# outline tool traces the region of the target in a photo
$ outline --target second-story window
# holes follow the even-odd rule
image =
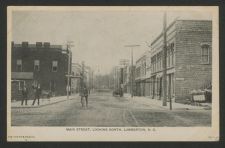
[[[174,57],[175,59],[174,50],[174,43],[172,43],[171,46],[171,63],[170,61],[172,67],[173,65],[174,67]]]
[[[16,65],[17,63],[17,70],[18,72],[22,72],[22,60],[20,59],[18,59]]]
[[[34,60],[34,69],[35,71],[39,71],[40,69],[40,61],[38,60]]]
[[[204,44],[200,47],[202,48],[201,51],[201,56],[202,64],[209,64],[209,45],[208,44]]]
[[[171,65],[174,66],[174,60],[175,56],[174,53],[175,55],[174,50],[174,43],[171,43]]]
[[[158,59],[159,57],[158,61],[159,59],[159,70],[162,70],[162,53],[160,51]]]
[[[144,62],[144,75],[146,75],[146,62]]]
[[[152,72],[156,72],[156,56],[157,55],[153,56],[151,61],[152,63]]]
[[[52,61],[52,72],[57,72],[58,68],[58,61]]]
[[[161,56],[160,58],[160,53],[158,53],[156,59],[157,63],[157,67],[156,71],[160,71],[160,65],[161,59],[160,61]]]
[[[171,59],[170,61],[171,57],[171,49],[168,49],[167,52],[167,68],[171,67]]]

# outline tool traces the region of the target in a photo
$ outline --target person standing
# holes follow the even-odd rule
[[[32,104],[33,105],[35,104],[36,98],[38,100],[38,104],[39,106],[39,102],[41,93],[41,88],[39,83],[35,89],[34,87],[35,94],[35,98]]]
[[[84,91],[86,104],[86,107],[88,107],[88,96],[89,92],[87,88],[85,86]]]
[[[25,85],[24,86],[22,90],[22,99],[21,104],[22,106],[25,100],[25,105],[27,105],[28,93],[28,91]]]
[[[83,86],[81,89],[80,93],[81,99],[82,108],[83,107],[85,107],[84,104],[84,99],[85,97],[86,107],[89,107],[88,106],[88,88],[87,90],[86,86]]]

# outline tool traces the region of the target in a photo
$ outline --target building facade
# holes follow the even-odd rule
[[[146,75],[146,53],[145,53],[136,61],[135,76],[135,80],[136,90],[135,92],[137,93],[134,93],[138,96],[145,96],[145,87],[146,83],[145,85]]]
[[[190,91],[194,89],[201,89],[211,84],[212,76],[212,22],[203,20],[176,20],[168,26],[166,30],[167,40],[167,98],[173,98],[177,102],[186,102],[190,97]],[[162,81],[163,69],[162,65],[163,57],[163,34],[161,33],[151,44],[151,76],[150,81],[152,82],[150,88],[150,97],[155,98],[161,99],[163,92]]]
[[[117,66],[113,67],[113,78],[114,90],[116,90],[120,88],[120,78],[121,80],[120,76],[121,78],[120,70],[120,66]]]
[[[28,94],[31,99],[33,95],[32,86],[40,84],[43,93],[47,92],[51,92],[52,96],[66,95],[67,83],[70,85],[70,79],[68,82],[66,75],[71,73],[71,64],[72,58],[72,53],[63,50],[61,45],[52,45],[48,42],[38,42],[35,44],[30,44],[27,42],[22,42],[22,44],[15,44],[13,41],[11,45],[12,53],[12,58],[11,65],[12,75],[11,79],[12,85],[12,99],[17,100],[21,98],[21,90],[24,84],[28,87],[29,94]]]
[[[152,83],[151,80],[151,56],[150,51],[146,51],[145,53],[146,57],[146,67],[144,68],[146,68],[145,72],[146,70],[145,79],[145,96],[150,96],[151,84]]]

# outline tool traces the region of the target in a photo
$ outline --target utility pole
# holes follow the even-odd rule
[[[168,95],[169,93],[170,106],[170,110],[172,110],[172,104],[171,91],[171,77],[170,75],[169,82],[169,88],[168,91],[169,89]]]
[[[131,96],[133,99],[133,76],[134,78],[133,73],[133,48],[131,48],[131,88],[130,86],[131,90]]]
[[[133,71],[133,48],[136,47],[141,46],[139,45],[125,45],[125,47],[130,47],[131,49],[131,82],[130,86],[131,90],[131,96],[133,99],[133,80],[134,76]]]
[[[94,71],[92,69],[92,73],[90,74],[92,74],[91,79],[91,88],[92,92],[93,90],[94,86],[93,88],[94,84],[93,85],[94,81]]]
[[[84,85],[85,74],[84,69],[84,65],[85,67],[84,61],[82,61],[82,72],[81,85],[81,89],[83,89]]]
[[[69,99],[69,82],[70,76],[69,78],[70,71],[70,67],[69,69],[70,65],[70,53],[68,48],[68,44],[67,46],[68,56],[68,66],[67,79],[67,99]]]
[[[163,106],[167,106],[167,35],[166,30],[167,26],[166,22],[167,24],[167,16],[166,12],[164,12],[163,19],[163,77],[162,75],[163,83],[163,95],[162,104]]]
[[[70,42],[67,42],[66,46],[68,57],[68,65],[67,80],[67,90],[66,88],[67,92],[67,99],[69,99],[70,84],[71,69],[71,60],[72,62],[71,58],[72,60],[71,54],[72,54],[70,50],[71,47],[73,47],[71,40]]]

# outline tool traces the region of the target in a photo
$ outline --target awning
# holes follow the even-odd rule
[[[11,79],[33,79],[33,72],[12,72],[11,75]]]

